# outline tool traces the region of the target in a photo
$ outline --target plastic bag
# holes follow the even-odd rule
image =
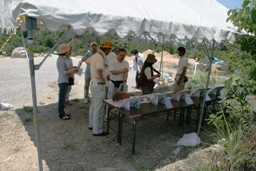
[[[189,146],[193,147],[198,145],[198,143],[199,145],[201,141],[200,137],[198,137],[196,133],[192,132],[194,133],[186,134],[184,134],[182,138],[181,137],[177,143],[177,145],[188,146]]]
[[[7,103],[0,103],[0,108],[3,110],[7,110],[12,108],[13,106],[11,104]]]

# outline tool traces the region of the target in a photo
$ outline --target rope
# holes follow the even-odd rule
[[[16,32],[16,31],[25,20],[26,18],[24,15],[22,18],[18,17],[17,18],[16,20],[19,22],[17,26],[16,26],[14,30],[11,34],[7,39],[0,49],[0,51],[1,53],[3,49],[12,37]]]

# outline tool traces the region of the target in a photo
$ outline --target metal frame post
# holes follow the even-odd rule
[[[33,45],[33,37],[32,30],[36,28],[35,22],[36,24],[36,19],[31,17],[27,17],[26,20],[26,24],[28,36],[27,38],[28,40],[28,49],[29,65],[30,69],[31,85],[32,92],[33,110],[34,123],[35,129],[36,141],[36,145],[38,156],[39,171],[43,171],[43,169],[41,153],[40,137],[39,130],[39,122],[37,114],[37,102],[36,93],[35,74],[34,56]]]
[[[207,91],[209,84],[211,72],[212,66],[212,62],[213,56],[215,45],[215,41],[213,41],[212,47],[212,51],[211,56],[209,53],[207,49],[207,47],[205,43],[205,42],[204,40],[205,49],[206,47],[207,56],[211,57],[210,58],[210,64],[208,73],[207,80],[204,92],[204,98],[202,106],[202,108],[199,121],[198,126],[197,134],[199,137],[202,121],[204,113],[205,103],[206,101]]]

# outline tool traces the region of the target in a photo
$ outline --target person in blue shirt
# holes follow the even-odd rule
[[[86,66],[85,73],[85,77],[84,92],[84,103],[88,103],[89,101],[88,95],[89,87],[91,79],[90,67],[88,66]],[[91,50],[88,50],[86,54],[82,57],[81,61],[83,62],[97,52],[97,43],[95,42],[91,42],[90,46],[91,48]]]

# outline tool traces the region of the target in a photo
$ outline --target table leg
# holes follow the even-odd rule
[[[118,114],[118,130],[117,141],[120,146],[122,143],[122,127],[123,117],[121,113],[119,111]]]
[[[119,120],[119,143],[121,146],[122,142],[122,128],[123,120],[123,116],[120,112],[119,114],[120,115]]]
[[[195,132],[197,132],[199,126],[200,112],[201,105],[199,104],[197,108],[197,114],[196,123],[196,127]]]
[[[179,124],[183,127],[184,117],[184,113],[185,109],[183,108],[181,108],[180,116],[179,120]]]
[[[136,134],[136,119],[134,119],[133,126],[133,141],[132,150],[132,154],[133,156],[135,152],[135,148]]]
[[[110,111],[111,107],[107,105],[107,133],[109,136],[109,119]]]

